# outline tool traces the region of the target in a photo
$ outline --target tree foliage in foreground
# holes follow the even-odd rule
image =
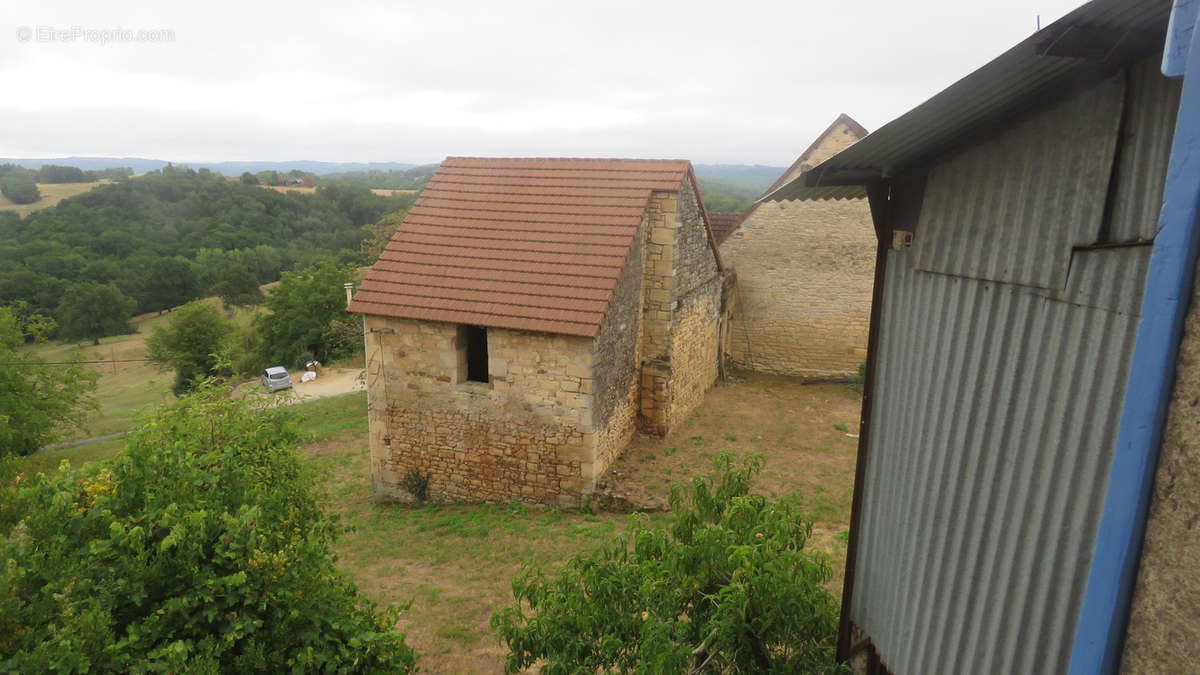
[[[26,326],[11,308],[0,307],[0,360],[4,365],[0,365],[0,456],[12,454],[28,454],[56,439],[64,428],[81,425],[89,412],[95,407],[94,393],[98,376],[75,358],[60,365],[50,365],[31,351],[19,348],[26,340],[26,336],[32,329]]]
[[[510,673],[540,663],[544,673],[636,672],[641,673],[812,673],[840,671],[834,659],[838,610],[836,600],[823,586],[832,576],[826,556],[803,550],[813,525],[803,517],[795,496],[773,501],[749,492],[752,478],[762,467],[758,458],[736,467],[727,455],[717,459],[715,476],[694,479],[690,487],[676,486],[671,494],[672,524],[666,529],[651,527],[643,514],[634,517],[632,531],[605,548],[576,556],[553,576],[528,567],[512,582],[516,603],[494,614],[492,624],[510,650],[505,669]]]
[[[40,475],[0,490],[0,561],[0,642],[0,672],[403,672],[413,669],[416,657],[395,627],[396,611],[375,609],[336,569],[333,543],[339,526],[318,507],[314,479],[301,465],[295,447],[299,432],[280,411],[258,411],[229,398],[228,390],[208,386],[164,409],[138,431],[118,458],[82,474]]]

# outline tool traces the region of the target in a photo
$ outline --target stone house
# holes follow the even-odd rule
[[[838,379],[854,375],[865,360],[870,314],[875,251],[875,236],[866,198],[813,201],[761,201],[737,223],[729,227],[723,217],[718,241],[721,258],[737,276],[735,298],[731,315],[728,350],[732,363],[743,368],[812,379]],[[840,115],[767,190],[768,194],[864,137],[868,132],[848,115]]]
[[[690,162],[658,160],[448,158],[440,167],[351,300],[348,310],[364,315],[372,475],[376,500],[411,501],[422,491],[433,501],[473,500],[578,505],[638,430],[663,436],[698,405],[718,374],[724,318],[725,278]]]

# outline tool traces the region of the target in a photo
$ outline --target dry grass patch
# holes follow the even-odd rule
[[[758,453],[766,459],[764,468],[756,483],[756,490],[776,497],[792,491],[800,493],[809,516],[815,521],[813,547],[831,555],[835,574],[831,587],[840,590],[846,550],[845,533],[849,526],[861,399],[850,387],[839,384],[804,384],[793,378],[739,372],[731,381],[711,389],[697,412],[664,439],[638,436],[610,469],[603,486],[635,503],[659,508],[665,504],[671,485],[708,472],[717,453],[730,452],[739,457]]]
[[[422,655],[421,668],[440,673],[502,672],[505,651],[488,627],[492,611],[511,602],[511,580],[525,562],[545,567],[561,563],[577,552],[606,542],[626,527],[626,516],[545,509],[513,504],[430,505],[426,506],[376,505],[372,501],[364,418],[361,432],[313,445],[309,450],[312,463],[323,476],[331,506],[352,529],[339,540],[340,565],[370,598],[389,605],[412,604],[399,623],[410,643]]]
[[[306,449],[313,464],[323,477],[331,506],[352,529],[338,542],[342,567],[369,597],[384,604],[412,604],[399,625],[422,656],[422,668],[437,673],[501,672],[505,652],[488,626],[492,611],[511,602],[511,580],[525,562],[547,569],[626,530],[627,516],[504,505],[401,506],[373,504],[366,436],[365,395],[360,394],[295,406],[313,433],[328,437]],[[714,388],[692,419],[666,439],[637,438],[616,465],[621,489],[664,500],[670,485],[711,471],[716,452],[759,453],[767,458],[758,489],[774,495],[799,490],[815,520],[813,546],[830,554],[836,573],[829,590],[839,593],[846,549],[842,534],[848,527],[857,440],[834,426],[856,429],[860,398],[845,385],[803,385],[792,379],[747,375],[744,380]],[[668,516],[658,513],[651,517],[663,523]]]

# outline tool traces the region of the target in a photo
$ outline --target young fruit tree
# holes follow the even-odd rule
[[[334,539],[341,528],[321,507],[316,480],[295,451],[300,433],[285,411],[255,409],[230,397],[229,389],[205,385],[150,418],[116,458],[84,472],[10,479],[0,492],[0,571],[0,672],[172,672],[176,673],[319,672],[393,673],[413,670],[417,658],[395,627],[396,610],[380,610],[361,596],[335,565]]]
[[[623,672],[654,673],[808,673],[841,672],[834,658],[838,605],[824,586],[832,575],[826,556],[804,550],[812,529],[794,496],[775,501],[750,492],[752,477],[761,470],[761,461],[753,457],[737,467],[727,455],[717,458],[715,474],[672,489],[670,527],[653,527],[644,515],[634,515],[631,531],[609,546],[576,556],[553,575],[528,567],[512,582],[516,603],[493,614],[492,625],[508,648],[507,673],[540,664],[543,673]]]

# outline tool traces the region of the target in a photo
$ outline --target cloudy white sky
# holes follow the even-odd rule
[[[179,161],[290,160],[434,162],[447,155],[506,155],[683,157],[701,163],[788,164],[841,111],[874,130],[1033,33],[1039,14],[1044,25],[1073,9],[1080,0],[837,0],[641,2],[406,1],[384,2],[146,2],[6,0],[0,8],[0,156],[139,156]],[[174,39],[137,41],[137,30],[172,30]],[[99,31],[119,28],[134,40],[103,43]]]

